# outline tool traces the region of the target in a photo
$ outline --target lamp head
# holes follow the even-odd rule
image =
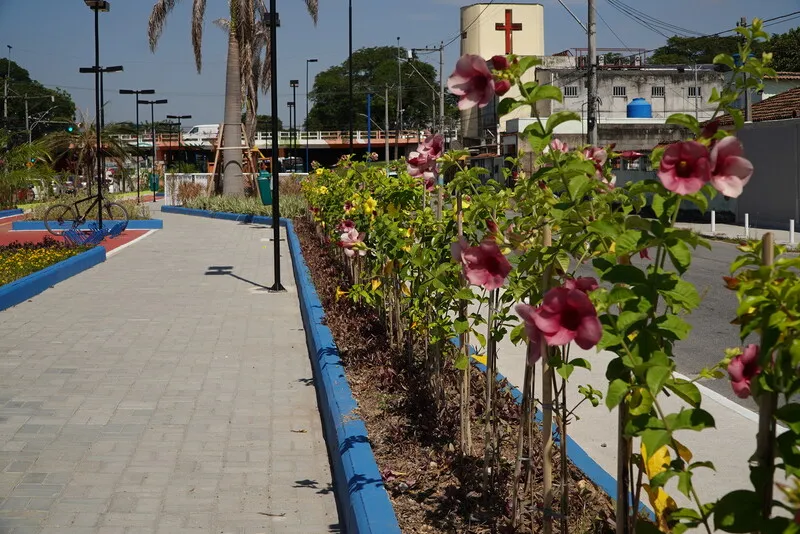
[[[290,80],[290,87],[296,88],[294,87],[299,87],[299,80]]]
[[[84,0],[85,3],[90,9],[98,11],[106,12],[110,11],[110,2],[106,0]]]
[[[307,62],[311,63],[312,62],[318,62],[318,59],[317,58],[313,58],[311,59],[307,59]]]

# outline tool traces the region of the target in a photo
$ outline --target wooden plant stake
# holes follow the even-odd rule
[[[543,515],[542,534],[551,534],[553,529],[552,513],[553,491],[553,472],[552,457],[553,441],[552,430],[553,408],[553,370],[549,363],[550,355],[550,349],[543,340],[541,346],[542,353],[541,357],[542,365],[542,402],[543,420],[542,424],[543,460],[542,466],[543,474]],[[550,288],[552,271],[551,266],[547,266],[542,282],[543,294]],[[543,228],[543,246],[549,248],[552,244],[551,227],[548,225]]]
[[[460,413],[461,447],[462,454],[468,456],[472,454],[471,417],[470,403],[471,401],[470,383],[471,377],[471,368],[469,350],[469,339],[468,332],[464,331],[459,336],[459,348],[467,362],[462,376]],[[456,200],[457,228],[457,234],[459,238],[463,237],[463,216],[462,195],[458,191]],[[463,321],[467,321],[467,308],[465,300],[461,300],[459,307],[459,319]],[[465,287],[465,282],[463,272],[460,276],[461,283],[461,287]]]
[[[533,368],[530,364],[530,356],[533,349],[532,345],[529,340],[527,344],[525,369],[522,393],[522,413],[519,427],[513,484],[512,509],[512,525],[516,527],[519,520],[519,510],[521,504],[518,497],[519,492],[519,488],[522,478],[523,465],[530,466],[530,435],[528,431],[530,428],[529,421],[532,417],[531,408],[531,383],[533,376]],[[528,453],[527,457],[523,457],[526,443],[528,444]]]
[[[495,445],[496,435],[495,429],[496,413],[495,401],[496,381],[496,357],[495,342],[492,335],[492,330],[499,292],[496,288],[489,293],[489,300],[487,324],[486,355],[487,359],[486,370],[484,433],[484,472],[483,483],[485,495],[489,493],[494,468],[496,461],[496,449]]]
[[[761,507],[763,520],[769,519],[771,515],[773,496],[773,483],[775,467],[776,430],[774,414],[777,407],[777,393],[773,391],[761,391],[758,397],[759,413],[759,421],[757,439],[756,457],[759,468],[765,470],[767,476],[763,477],[763,486],[756,489],[762,498]],[[774,262],[774,241],[772,232],[767,232],[762,238],[762,265],[771,266]]]

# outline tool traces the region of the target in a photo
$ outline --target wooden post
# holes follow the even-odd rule
[[[471,367],[469,351],[469,337],[467,332],[463,332],[459,336],[460,345],[459,350],[462,351],[467,363],[462,375],[460,416],[461,438],[461,445],[462,453],[466,456],[471,455],[472,448],[471,425],[470,396],[471,398]],[[463,237],[463,216],[462,195],[458,191],[456,201],[457,225],[457,234],[459,238]],[[459,318],[466,321],[467,315],[467,308],[466,303],[462,300],[459,305]],[[464,285],[464,279],[463,274],[460,277],[462,288]]]
[[[777,404],[777,393],[770,391],[763,391],[758,395],[759,415],[756,456],[759,468],[767,472],[763,480],[763,487],[756,488],[762,499],[761,507],[763,519],[768,519],[771,515],[773,496],[773,483],[775,467],[775,452],[776,430],[774,415]],[[774,262],[774,241],[772,232],[767,232],[762,238],[762,265],[771,266]]]
[[[552,430],[553,408],[553,370],[549,363],[550,351],[545,342],[541,342],[542,357],[542,402],[543,420],[542,424],[543,462],[542,466],[543,474],[543,515],[542,534],[551,534],[553,529],[552,505],[553,501],[553,468],[552,461],[553,443]],[[550,288],[552,270],[551,266],[547,266],[543,279],[543,294]],[[543,246],[548,247],[552,245],[551,229],[548,225],[543,228]]]

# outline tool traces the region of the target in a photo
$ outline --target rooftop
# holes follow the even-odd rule
[[[753,122],[777,120],[796,118],[800,117],[800,86],[786,91],[761,101],[752,105],[752,114],[751,118]],[[729,125],[733,123],[732,119],[730,115],[726,115],[720,118],[720,125]]]
[[[766,76],[765,79],[776,80],[800,80],[800,72],[790,72],[780,71],[776,72],[776,76]]]

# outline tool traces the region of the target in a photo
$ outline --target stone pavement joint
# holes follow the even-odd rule
[[[307,386],[312,376],[288,248],[282,240],[282,282],[288,291],[277,295],[260,289],[273,283],[272,248],[260,242],[272,229],[233,222],[165,214],[165,229],[90,270],[80,274],[11,309],[0,312],[0,533],[98,534],[116,532],[316,533],[341,531],[314,387]],[[233,267],[217,275],[214,266]]]

